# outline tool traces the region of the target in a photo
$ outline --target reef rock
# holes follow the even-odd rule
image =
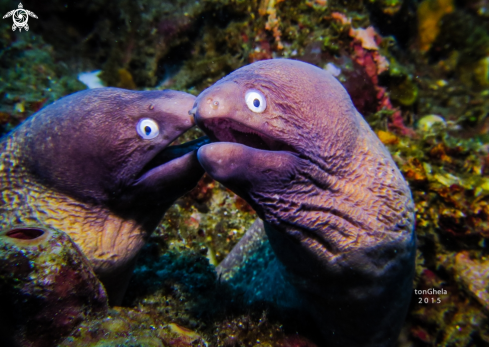
[[[481,259],[472,259],[467,251],[464,251],[457,254],[455,258],[455,266],[454,268],[456,275],[461,283],[476,300],[489,311],[489,260],[486,256]]]
[[[105,315],[108,308],[107,298],[104,288],[95,275],[87,259],[66,233],[57,230],[43,227],[19,226],[0,230],[0,321],[2,340],[2,346],[52,347],[68,335],[85,319]]]

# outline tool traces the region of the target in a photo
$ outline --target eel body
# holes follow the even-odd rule
[[[386,149],[353,105],[348,94],[338,81],[326,71],[299,61],[276,59],[254,63],[235,71],[200,94],[192,111],[197,124],[216,142],[200,147],[197,155],[202,166],[211,176],[248,201],[264,222],[263,226],[255,225],[218,268],[223,279],[231,281],[238,276],[251,301],[267,301],[292,312],[299,312],[320,336],[320,345],[335,346],[392,346],[396,342],[410,302],[415,263],[414,205],[409,187]],[[268,260],[255,258],[253,269],[245,276],[241,270],[253,262],[251,255],[260,248]]]
[[[120,303],[138,253],[148,236],[158,224],[167,209],[176,199],[195,186],[203,173],[195,153],[199,141],[178,146],[168,146],[178,137],[194,125],[193,118],[188,113],[195,100],[195,96],[175,91],[148,91],[140,92],[111,88],[101,88],[83,91],[65,97],[42,109],[0,140],[0,228],[8,229],[41,225],[65,231],[81,249],[89,260],[95,272],[106,287],[111,303]]]

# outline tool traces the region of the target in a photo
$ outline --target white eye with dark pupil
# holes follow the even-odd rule
[[[138,133],[143,139],[148,139],[146,140],[152,139],[159,135],[159,129],[158,125],[154,120],[147,118],[142,118],[138,123],[136,129]]]
[[[247,105],[250,110],[256,113],[261,113],[265,111],[266,107],[266,101],[265,97],[262,92],[259,91],[255,89],[251,89],[246,92],[245,96],[245,100]]]

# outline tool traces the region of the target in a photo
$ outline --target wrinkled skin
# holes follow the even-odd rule
[[[63,98],[39,111],[0,141],[1,198],[0,203],[0,227],[14,227],[19,224],[32,225],[40,224],[65,231],[83,251],[106,288],[112,304],[118,304],[122,299],[138,253],[148,236],[158,224],[166,210],[176,199],[195,186],[203,173],[195,154],[198,142],[168,148],[169,144],[195,124],[188,112],[195,100],[195,96],[175,91],[150,91],[140,92],[111,88],[82,91]],[[142,118],[153,119],[159,125],[159,135],[152,139],[143,139],[135,129]]]
[[[193,110],[197,124],[216,142],[203,146],[198,150],[198,160],[209,174],[248,201],[264,221],[266,237],[281,266],[274,266],[298,293],[297,307],[312,316],[310,325],[316,325],[321,334],[321,346],[390,346],[394,344],[400,331],[410,301],[415,262],[414,206],[409,188],[388,152],[352,104],[348,94],[337,80],[327,72],[308,64],[290,60],[278,59],[258,62],[242,68],[227,76],[199,95]],[[245,103],[245,93],[250,89],[259,90],[265,96],[267,107],[262,113],[253,112]],[[225,264],[237,264],[232,259],[242,259],[244,246],[234,248],[219,270],[223,275],[232,270]],[[270,297],[268,301],[280,304],[280,299]]]

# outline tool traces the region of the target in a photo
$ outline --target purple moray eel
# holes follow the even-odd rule
[[[393,346],[396,342],[410,302],[415,264],[416,240],[414,232],[414,205],[409,187],[386,149],[353,105],[348,93],[334,77],[322,69],[299,61],[277,59],[253,63],[230,74],[200,94],[192,111],[198,126],[215,142],[201,147],[197,154],[201,165],[210,175],[250,203],[264,223],[257,222],[218,268],[222,278],[227,281],[236,274],[235,268],[250,260],[249,255],[268,242],[272,252],[242,282],[251,286],[248,294],[298,312],[297,319],[305,317],[304,325],[314,326],[321,346]]]
[[[193,119],[188,113],[196,98],[186,93],[174,91],[131,91],[113,88],[102,88],[83,91],[65,97],[42,109],[0,140],[0,228],[5,229],[26,226],[43,225],[66,232],[81,249],[89,260],[96,274],[104,284],[112,304],[120,304],[132,272],[139,251],[166,211],[176,199],[194,187],[204,172],[195,156],[202,139],[178,146],[169,146],[172,141],[195,125]]]

